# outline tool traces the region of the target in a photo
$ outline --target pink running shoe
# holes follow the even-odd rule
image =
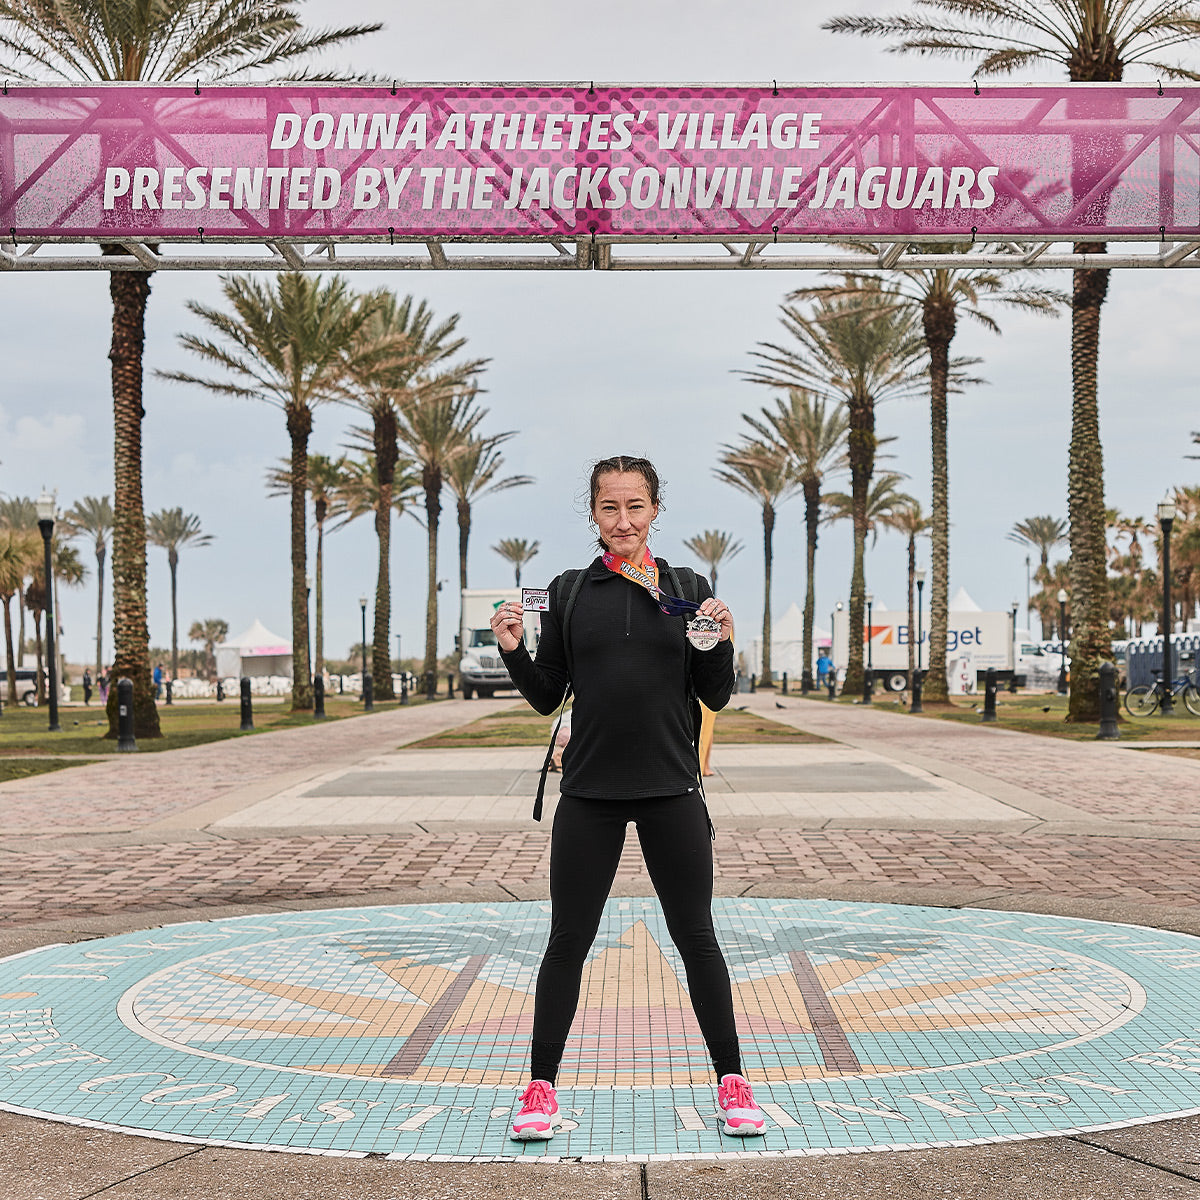
[[[520,1099],[520,1107],[513,1121],[510,1136],[514,1141],[547,1140],[553,1137],[555,1127],[560,1120],[555,1088],[545,1080],[534,1080],[527,1087]]]
[[[721,1078],[718,1090],[718,1105],[724,1119],[721,1132],[733,1136],[759,1136],[764,1133],[765,1123],[764,1114],[755,1102],[751,1086],[742,1075],[728,1074]]]

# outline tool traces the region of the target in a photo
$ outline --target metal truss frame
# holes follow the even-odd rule
[[[910,238],[831,243],[809,239],[729,240],[595,236],[579,239],[555,237],[517,243],[493,239],[411,240],[352,237],[210,241],[197,238],[167,244],[116,237],[107,245],[124,253],[102,253],[100,245],[53,239],[14,239],[11,234],[0,237],[0,272],[143,271],[549,271],[568,270],[635,271],[914,271],[937,268],[1073,270],[1083,268],[1146,269],[1200,268],[1200,239],[1108,240],[1106,252],[1081,252],[1078,243],[1046,241],[979,241],[947,253],[940,238],[937,249]]]

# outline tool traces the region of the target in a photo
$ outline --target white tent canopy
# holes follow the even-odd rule
[[[799,680],[803,670],[803,613],[797,603],[792,602],[782,616],[772,623],[771,654],[771,670],[776,676],[786,672],[791,679]],[[747,672],[757,675],[762,671],[762,640],[760,636],[749,640],[745,650],[745,668]],[[814,622],[813,635],[814,666],[816,656],[822,643],[829,644],[831,636],[830,631],[819,628]]]
[[[293,676],[292,642],[267,629],[259,620],[255,619],[251,626],[242,633],[217,645],[215,649],[218,676],[222,678],[248,676]]]

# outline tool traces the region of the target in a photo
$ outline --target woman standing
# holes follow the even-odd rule
[[[502,604],[490,621],[513,682],[536,710],[547,715],[560,705],[569,684],[575,696],[571,739],[564,754],[560,798],[552,831],[550,872],[551,932],[537,981],[531,1053],[531,1078],[510,1131],[516,1140],[549,1139],[558,1123],[556,1075],[578,1002],[582,975],[619,862],[628,823],[633,822],[671,937],[683,959],[691,1001],[716,1072],[724,1133],[739,1136],[762,1134],[764,1119],[743,1076],[728,971],[713,929],[711,827],[698,778],[691,696],[717,711],[727,703],[734,681],[731,613],[698,576],[696,603],[668,594],[670,567],[646,548],[660,505],[658,476],[651,462],[641,458],[617,457],[596,462],[590,478],[590,511],[603,553],[567,588],[561,575],[552,582],[535,661],[523,644],[521,604]],[[566,639],[562,627],[569,592],[574,594]]]

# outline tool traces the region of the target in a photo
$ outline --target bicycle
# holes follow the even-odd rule
[[[1137,718],[1148,717],[1158,710],[1167,694],[1167,687],[1160,678],[1161,670],[1152,670],[1155,680],[1153,684],[1137,686],[1126,691],[1123,704],[1130,716]],[[1188,711],[1195,716],[1200,716],[1200,692],[1188,674],[1172,681],[1169,686],[1170,695],[1175,698],[1181,698]]]

